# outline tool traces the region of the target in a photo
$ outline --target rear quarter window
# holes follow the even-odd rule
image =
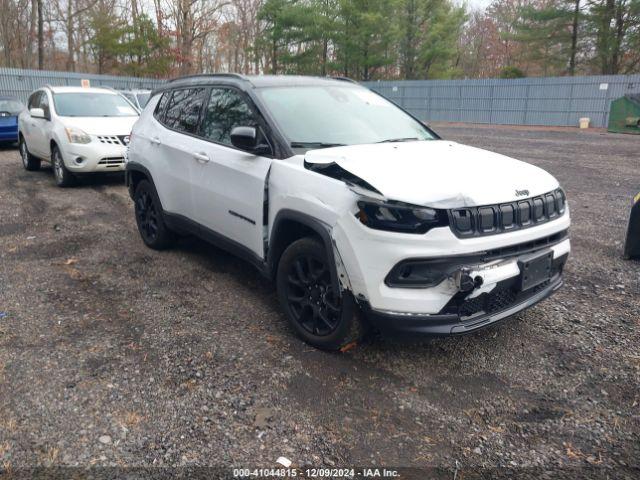
[[[163,121],[165,109],[172,92],[166,92],[161,95],[161,97],[156,106],[154,112],[154,116],[157,120],[161,122]]]

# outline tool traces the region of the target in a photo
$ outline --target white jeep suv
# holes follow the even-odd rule
[[[114,172],[124,170],[124,156],[133,124],[139,119],[138,113],[129,101],[113,90],[104,88],[54,87],[47,86],[33,92],[28,99],[28,108],[19,115],[19,147],[25,170],[38,170],[42,160],[52,163],[56,184],[65,187],[75,185],[76,175],[99,172]]]
[[[281,305],[292,327],[306,341],[321,348],[338,349],[359,338],[367,324],[384,331],[439,335],[467,333],[502,320],[546,298],[562,285],[562,271],[570,250],[568,205],[556,179],[538,167],[497,154],[444,140],[411,115],[371,91],[350,81],[318,78],[265,76],[248,77],[231,74],[187,77],[169,82],[154,94],[133,129],[125,175],[141,237],[150,248],[167,248],[178,234],[195,234],[251,262],[266,276],[275,280]]]

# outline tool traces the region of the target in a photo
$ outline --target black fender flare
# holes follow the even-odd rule
[[[285,248],[278,248],[279,236],[281,239],[284,229],[283,224],[287,221],[291,221],[303,225],[318,235],[324,244],[329,263],[329,267],[333,285],[336,291],[340,291],[340,286],[335,258],[333,241],[331,235],[331,227],[327,224],[316,218],[305,213],[299,211],[288,209],[283,209],[276,214],[271,231],[269,239],[269,246],[267,254],[267,265],[272,278],[276,276],[279,258]]]
[[[134,192],[133,189],[132,172],[138,172],[144,175],[151,183],[155,187],[152,175],[148,169],[140,163],[136,162],[128,161],[125,167],[125,184],[127,187],[130,197],[133,199]]]

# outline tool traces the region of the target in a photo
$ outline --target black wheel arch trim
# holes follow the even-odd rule
[[[334,252],[333,241],[331,235],[331,226],[312,216],[296,210],[288,209],[282,209],[276,214],[270,234],[267,255],[267,267],[273,279],[276,276],[279,259],[286,247],[278,249],[281,236],[284,230],[283,224],[288,221],[299,223],[310,229],[319,236],[325,248],[327,254],[333,287],[340,291],[340,286]]]
[[[146,167],[139,163],[130,161],[125,165],[125,184],[129,192],[130,197],[133,199],[134,193],[133,188],[133,184],[131,172],[137,172],[142,173],[153,186],[155,189],[155,185],[152,176],[150,172]]]

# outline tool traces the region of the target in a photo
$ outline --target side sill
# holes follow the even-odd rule
[[[163,211],[163,218],[166,224],[170,229],[180,233],[194,235],[211,244],[253,265],[265,278],[270,278],[269,273],[268,264],[260,257],[252,251],[243,245],[182,215],[172,213]]]

